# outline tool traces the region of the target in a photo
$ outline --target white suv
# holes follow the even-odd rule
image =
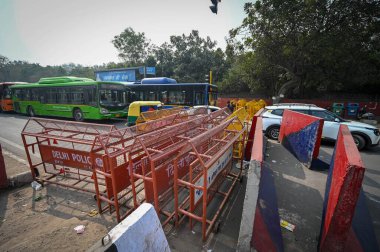
[[[284,110],[286,109],[322,118],[324,119],[324,123],[322,135],[322,139],[331,140],[336,140],[340,124],[347,125],[359,150],[361,150],[366,147],[378,145],[380,140],[380,133],[378,129],[372,125],[353,121],[349,121],[342,118],[327,110],[312,104],[299,104],[284,103],[280,104],[275,104],[272,106],[266,106],[261,115],[263,119],[263,129],[267,136],[272,139],[278,139],[280,127]]]

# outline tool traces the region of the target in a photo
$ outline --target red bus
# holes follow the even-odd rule
[[[0,84],[0,111],[13,111],[13,104],[12,99],[11,90],[9,87],[16,84],[27,84],[24,82],[3,82],[1,83]]]

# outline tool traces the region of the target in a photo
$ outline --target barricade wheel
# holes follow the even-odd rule
[[[39,177],[40,175],[39,170],[36,168],[34,168],[34,172],[36,177]]]

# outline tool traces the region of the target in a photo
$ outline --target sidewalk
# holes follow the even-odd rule
[[[273,171],[275,184],[277,195],[279,212],[280,218],[296,226],[293,232],[281,227],[285,251],[311,251],[315,250],[317,246],[320,227],[324,194],[327,175],[331,156],[327,153],[321,150],[318,161],[312,170],[304,167],[293,155],[280,144],[273,141],[268,141],[267,156],[265,160]]]
[[[93,211],[97,209],[96,202],[91,194],[79,192],[51,185],[46,186],[38,191],[33,190],[30,184],[32,179],[29,167],[26,162],[13,154],[3,149],[3,154],[8,180],[10,186],[6,189],[0,189],[0,251],[84,251],[100,239],[117,223],[111,214],[102,214],[90,215]],[[85,232],[79,236],[74,229],[77,225],[85,225]]]
[[[10,186],[21,186],[28,183],[32,182],[33,179],[30,170],[28,163],[24,160],[7,151],[3,149],[3,151],[2,151],[4,159],[7,176],[9,183]]]

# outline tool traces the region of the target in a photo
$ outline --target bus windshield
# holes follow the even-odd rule
[[[4,99],[11,99],[11,91],[9,87],[5,87],[3,92],[2,97]]]
[[[128,104],[127,95],[127,93],[123,86],[117,85],[119,86],[113,87],[116,85],[101,85],[101,87],[99,91],[99,102],[100,106],[109,109],[121,109],[125,108]]]

